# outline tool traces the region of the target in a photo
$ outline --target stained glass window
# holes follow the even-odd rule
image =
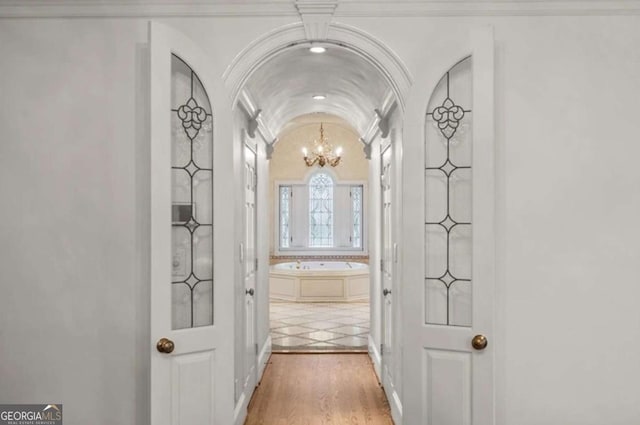
[[[352,220],[352,228],[351,243],[353,248],[362,248],[362,218],[363,214],[362,207],[362,196],[363,186],[352,186],[350,191]]]
[[[290,227],[290,212],[291,186],[280,186],[280,194],[279,198],[280,206],[280,246],[283,248],[289,248],[291,240]]]
[[[333,180],[328,174],[322,173],[317,173],[309,180],[309,247],[333,247],[333,242]]]
[[[281,184],[277,186],[275,193],[277,197],[277,224],[279,249],[288,250],[315,250],[319,249],[354,250],[363,250],[365,243],[363,235],[365,211],[364,206],[364,184],[342,184],[336,181],[327,173],[319,172],[311,177],[306,184],[301,182]]]

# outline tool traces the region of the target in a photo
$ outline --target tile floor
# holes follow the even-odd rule
[[[273,351],[367,351],[369,327],[369,304],[357,302],[351,303],[324,303],[278,302],[272,301],[270,305],[270,325]]]

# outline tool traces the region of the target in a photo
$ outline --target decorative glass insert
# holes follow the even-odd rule
[[[352,216],[352,228],[351,243],[353,248],[362,248],[362,218],[363,214],[362,203],[362,198],[363,186],[352,186],[350,191]]]
[[[322,173],[317,173],[309,180],[309,247],[333,247],[333,180],[328,174]]]
[[[196,73],[176,55],[172,55],[171,72],[172,192],[172,329],[181,329],[213,325],[213,135],[211,105],[206,91]]]
[[[290,205],[292,187],[290,186],[280,186],[279,200],[280,204],[280,248],[286,248],[290,247],[291,238],[290,227]]]
[[[431,97],[426,116],[425,169],[425,323],[452,326],[472,326],[472,289],[471,285],[472,245],[471,219],[472,211],[472,174],[471,170],[472,156],[472,64],[471,57],[467,57],[452,67],[440,80]]]

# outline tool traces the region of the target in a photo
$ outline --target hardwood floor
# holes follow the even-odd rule
[[[387,400],[382,389],[378,384],[371,362],[367,354],[272,354],[260,385],[256,390],[249,405],[247,419],[245,425],[374,425],[393,425]]]

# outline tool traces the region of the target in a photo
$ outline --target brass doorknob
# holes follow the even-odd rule
[[[391,290],[386,288],[384,288],[383,291],[383,296],[387,296],[387,295],[391,294]]]
[[[481,350],[485,349],[488,343],[487,338],[483,335],[477,335],[473,337],[472,342],[472,347],[477,350]]]
[[[254,292],[255,293],[253,288],[250,288],[245,290],[245,294],[252,296],[254,296]]]
[[[161,338],[158,342],[156,347],[159,352],[168,354],[172,352],[174,352],[173,351],[175,347],[174,342],[170,340],[167,338]]]

